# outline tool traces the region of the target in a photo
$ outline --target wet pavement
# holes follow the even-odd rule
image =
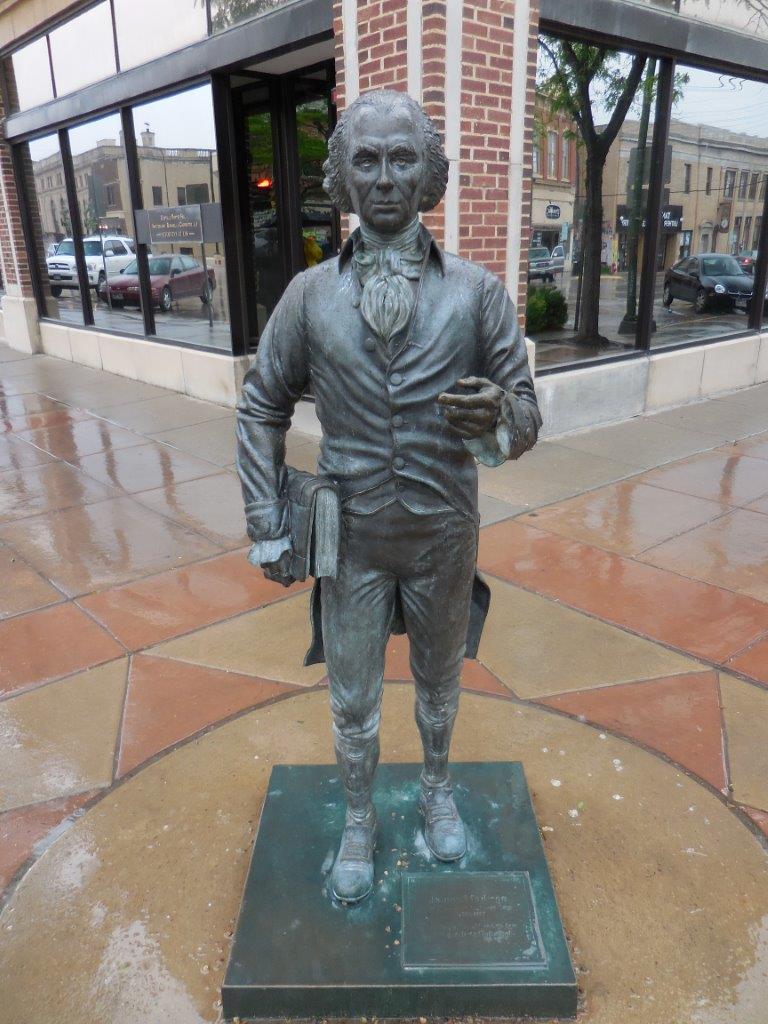
[[[232,411],[45,356],[29,357],[0,346],[0,890],[0,1022],[72,1024],[194,1024],[219,1020],[218,997],[253,836],[272,763],[332,761],[324,666],[302,667],[308,636],[308,587],[276,587],[248,565],[233,447]],[[481,472],[481,565],[494,597],[478,661],[467,661],[453,756],[465,760],[521,759],[525,765],[582,992],[581,1021],[592,1024],[765,1024],[768,979],[768,384],[681,409],[542,443],[519,463]],[[382,759],[409,762],[419,757],[406,640],[397,637],[388,650]],[[290,432],[289,462],[311,469],[317,446],[310,434]]]

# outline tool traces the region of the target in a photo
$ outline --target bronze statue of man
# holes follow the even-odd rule
[[[420,804],[428,850],[441,861],[459,861],[467,849],[465,830],[453,797],[448,768],[450,737],[457,712],[462,658],[475,656],[489,599],[488,588],[476,572],[478,531],[477,460],[493,467],[520,456],[535,445],[541,421],[515,309],[501,281],[482,267],[442,251],[417,216],[439,204],[447,185],[448,165],[437,130],[422,108],[404,93],[380,90],[362,95],[343,114],[329,142],[325,188],[340,211],[354,211],[361,221],[337,257],[294,277],[265,328],[238,407],[239,460],[253,564],[261,564],[268,578],[290,585],[290,542],[284,486],[285,437],[295,404],[311,383],[322,434],[318,473],[334,481],[343,502],[338,576],[317,581],[313,598],[314,642],[306,660],[327,662],[335,748],[347,802],[346,823],[330,880],[334,896],[350,903],[364,898],[372,889],[376,821],[371,789],[379,754],[378,736],[385,650],[391,631],[407,631],[416,690],[415,714],[424,749]]]

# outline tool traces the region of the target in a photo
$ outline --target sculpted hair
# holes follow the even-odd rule
[[[399,106],[404,107],[412,117],[414,124],[421,128],[425,146],[424,190],[419,209],[423,212],[431,210],[440,202],[446,189],[448,174],[448,160],[444,151],[441,137],[434,123],[419,104],[406,93],[393,90],[376,90],[361,95],[342,114],[328,142],[328,157],[323,166],[325,176],[323,187],[335,205],[343,212],[351,212],[352,208],[346,181],[346,169],[349,165],[348,152],[348,125],[351,114],[367,106],[387,110]]]

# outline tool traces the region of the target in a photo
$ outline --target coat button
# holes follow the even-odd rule
[[[367,337],[364,341],[364,347],[366,351],[370,352],[374,352],[376,348],[376,343],[375,339],[371,337]]]
[[[391,383],[396,386],[401,385],[404,379],[402,374],[396,372],[391,374],[390,379]]]
[[[393,465],[396,470],[402,470],[405,466],[405,459],[397,455],[393,461]]]
[[[404,420],[403,415],[397,414],[392,417],[392,427],[399,428],[403,426]]]

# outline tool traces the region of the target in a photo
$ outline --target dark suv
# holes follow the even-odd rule
[[[554,267],[549,250],[545,247],[534,247],[529,250],[528,259],[528,282],[538,279],[548,282],[554,282]]]

